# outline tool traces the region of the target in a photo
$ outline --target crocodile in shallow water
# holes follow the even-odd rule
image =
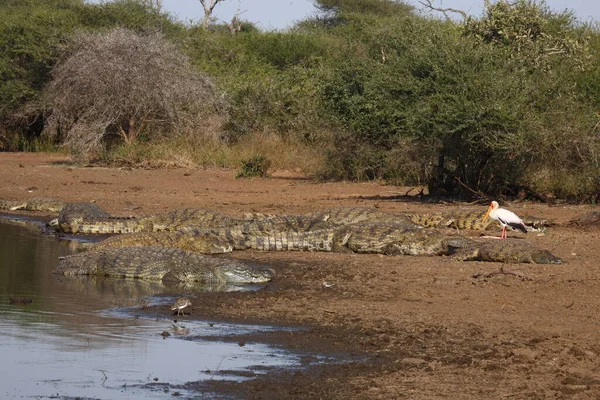
[[[270,281],[275,273],[269,269],[251,267],[238,261],[218,258],[172,248],[150,246],[141,247],[108,248],[62,257],[53,273],[67,276],[82,275],[88,275],[121,278],[131,278],[157,280],[165,282],[178,282],[207,284],[226,283],[244,284],[249,283],[262,283]]]

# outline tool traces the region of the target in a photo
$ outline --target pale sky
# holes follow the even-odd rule
[[[264,30],[282,30],[290,27],[296,22],[312,15],[315,11],[312,0],[224,0],[215,7],[214,13],[221,22],[229,22],[237,10],[244,11],[241,15],[241,19],[251,21]],[[546,4],[555,10],[561,11],[567,8],[574,10],[580,20],[586,22],[592,19],[600,21],[600,0],[547,0]],[[163,9],[170,12],[182,21],[187,22],[191,20],[197,21],[203,16],[203,10],[199,0],[163,0]],[[439,8],[459,8],[472,15],[481,16],[484,0],[431,0]],[[423,8],[417,0],[408,0],[408,3],[415,5],[419,9]]]

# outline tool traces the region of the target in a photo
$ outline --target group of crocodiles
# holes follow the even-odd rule
[[[59,212],[58,218],[50,223],[65,233],[118,234],[93,245],[91,250],[62,258],[55,272],[64,275],[98,275],[181,281],[254,283],[269,281],[274,271],[250,267],[236,261],[209,257],[198,253],[214,254],[246,249],[270,251],[290,251],[294,250],[369,253],[396,255],[447,255],[459,260],[465,260],[549,264],[558,264],[563,262],[547,250],[541,250],[521,239],[482,241],[459,235],[460,230],[486,230],[497,224],[491,220],[483,221],[485,211],[453,211],[429,214],[388,213],[372,208],[351,207],[330,209],[299,215],[265,216],[260,215],[244,218],[236,218],[206,209],[183,209],[162,214],[134,217],[114,217],[93,203],[65,203],[58,200],[37,198],[20,202],[0,200],[0,209]],[[522,218],[530,230],[535,230],[548,225],[547,221],[534,218]]]

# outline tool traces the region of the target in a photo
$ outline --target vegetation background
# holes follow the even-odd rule
[[[235,16],[229,25],[206,20],[196,25],[178,22],[150,0],[122,0],[93,5],[80,0],[0,0],[0,151],[69,151],[77,162],[140,166],[235,167],[267,176],[267,168],[298,168],[319,179],[352,180],[384,180],[393,184],[426,185],[430,194],[468,198],[486,196],[561,198],[597,203],[600,197],[600,32],[597,25],[579,22],[571,12],[550,10],[543,2],[531,0],[486,1],[483,17],[457,20],[422,16],[400,0],[314,0],[320,14],[285,31],[265,32]]]

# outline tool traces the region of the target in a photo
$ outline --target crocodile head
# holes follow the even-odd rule
[[[547,250],[538,250],[540,251],[536,251],[532,252],[531,256],[532,260],[533,261],[537,264],[562,264],[563,262],[561,259],[555,256]]]
[[[275,275],[274,270],[267,268],[257,268],[251,267],[242,263],[233,262],[217,267],[215,272],[220,276],[224,282],[235,283],[265,283],[271,281]]]
[[[93,260],[91,261],[86,260],[85,253],[76,253],[76,254],[59,257],[59,262],[57,266],[53,271],[54,274],[69,276],[84,275],[93,275],[97,270],[97,264]]]

